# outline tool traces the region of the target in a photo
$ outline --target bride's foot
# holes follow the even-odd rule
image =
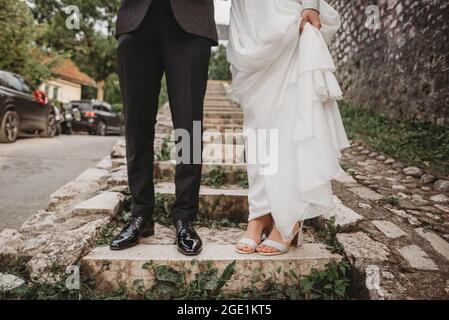
[[[301,223],[299,223],[295,226],[293,234],[295,235],[293,239],[286,241],[284,241],[280,232],[276,227],[273,227],[272,231],[267,239],[269,241],[265,241],[259,245],[256,249],[256,251],[262,254],[271,255],[280,254],[288,252],[292,245],[293,241],[297,241],[298,237],[302,237]]]
[[[255,252],[256,247],[260,244],[263,232],[273,224],[272,220],[271,215],[266,215],[259,218],[249,221],[244,237],[237,243],[236,248],[238,252],[243,253],[251,253]]]

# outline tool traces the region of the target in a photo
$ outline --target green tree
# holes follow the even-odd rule
[[[42,79],[50,76],[50,68],[54,60],[48,52],[44,52],[36,45],[35,41],[38,36],[45,31],[45,25],[37,26],[34,23],[33,16],[30,11],[25,2],[14,0],[0,0],[0,69],[5,70],[19,74],[25,77],[36,85],[41,83]]]
[[[227,60],[226,51],[226,46],[220,45],[215,52],[213,52],[210,62],[209,69],[209,78],[212,80],[231,80],[230,66]]]
[[[49,25],[45,33],[39,40],[40,45],[54,51],[68,55],[81,69],[95,79],[98,89],[97,98],[103,100],[105,95],[104,91],[107,78],[116,72],[116,41],[114,37],[116,15],[121,0],[97,0],[93,1],[77,0],[30,0],[30,6],[37,22],[41,25]],[[72,17],[77,17],[79,21],[79,28],[73,28],[67,27],[67,22],[73,22]],[[76,7],[79,13],[69,10]]]

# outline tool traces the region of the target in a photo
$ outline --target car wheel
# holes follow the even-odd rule
[[[4,116],[2,120],[2,122],[0,126],[0,142],[5,143],[12,143],[16,141],[18,136],[19,128],[19,119],[18,114],[14,111],[7,111]]]
[[[56,135],[57,127],[56,119],[54,114],[49,114],[47,118],[47,124],[46,129],[40,132],[39,135],[41,137],[47,138],[51,138],[55,136]]]
[[[106,134],[106,124],[102,121],[100,121],[97,126],[96,134],[100,136],[105,136]]]

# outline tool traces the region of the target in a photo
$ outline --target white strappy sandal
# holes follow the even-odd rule
[[[251,254],[255,253],[257,248],[259,244],[254,240],[249,238],[241,238],[237,243],[234,249],[238,252],[236,253],[245,254]],[[261,236],[261,242],[267,238],[269,233],[271,232],[271,227],[267,228],[265,228]],[[247,251],[241,250],[236,247],[239,245],[243,245],[251,247],[251,251]]]
[[[258,245],[255,241],[249,238],[243,238],[239,240],[235,248],[238,253],[243,254],[251,254],[256,252],[256,249]],[[238,245],[243,245],[251,247],[251,251],[245,251],[237,248]]]
[[[283,254],[287,253],[290,249],[291,247],[287,248],[286,246],[279,242],[268,239],[266,239],[260,244],[264,246],[273,248],[278,250],[279,251],[270,253],[266,252],[257,252],[261,255],[266,256],[274,256]],[[303,223],[300,223],[300,226],[293,239],[292,242],[291,246],[296,246],[298,247],[302,245],[303,241]]]

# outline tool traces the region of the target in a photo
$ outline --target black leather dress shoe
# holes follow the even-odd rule
[[[201,252],[202,248],[202,242],[199,236],[194,229],[191,222],[187,220],[175,220],[176,236],[176,244],[179,252],[183,253],[182,254],[190,256],[197,255]]]
[[[154,223],[149,223],[142,217],[133,217],[129,223],[125,226],[118,236],[114,238],[110,244],[110,250],[121,250],[129,248],[135,246],[141,238],[149,237],[154,235]]]

